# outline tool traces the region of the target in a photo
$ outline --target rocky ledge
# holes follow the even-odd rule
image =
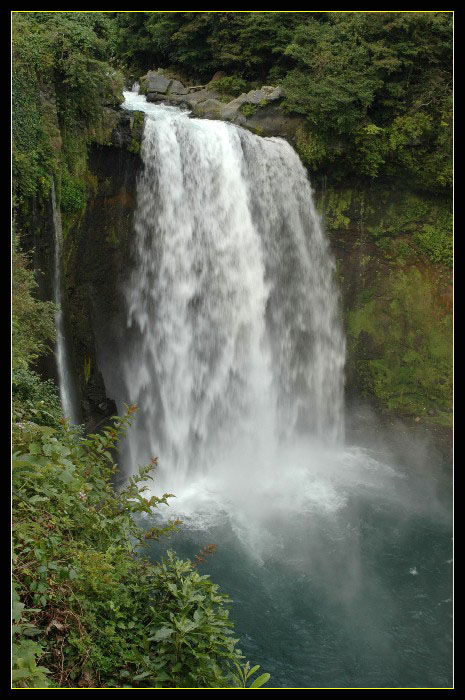
[[[262,136],[279,136],[292,139],[303,120],[298,117],[286,115],[281,106],[285,91],[279,86],[263,86],[259,89],[250,91],[228,101],[215,87],[215,77],[206,85],[186,85],[178,79],[170,76],[162,69],[151,71],[140,78],[140,92],[146,96],[148,102],[160,102],[189,110],[197,117],[229,121],[246,128]]]

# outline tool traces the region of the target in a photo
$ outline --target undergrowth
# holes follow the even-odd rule
[[[30,421],[14,423],[13,486],[13,688],[204,688],[259,687],[268,681],[269,673],[250,680],[259,668],[245,664],[229,619],[229,600],[208,577],[197,572],[198,561],[181,560],[171,551],[155,565],[138,554],[142,542],[166,535],[179,526],[179,520],[146,530],[138,525],[134,515],[151,512],[169,500],[170,494],[157,497],[146,493],[157,459],[134,475],[119,492],[112,485],[117,468],[113,456],[115,445],[129,426],[134,406],[124,417],[115,417],[101,434],[83,435],[80,427],[71,427],[66,421],[52,426]]]

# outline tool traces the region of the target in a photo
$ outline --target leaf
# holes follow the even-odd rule
[[[159,629],[154,636],[150,637],[148,641],[161,641],[165,639],[166,639],[172,635],[174,631],[172,628],[168,628],[164,627],[164,628]]]
[[[147,677],[148,676],[152,675],[152,673],[151,671],[147,671],[133,677],[133,680],[139,681]]]
[[[248,687],[251,688],[258,688],[262,686],[266,683],[267,683],[270,678],[270,674],[269,673],[265,673],[261,675]]]
[[[13,681],[23,679],[28,677],[31,676],[31,671],[28,669],[13,669],[12,672],[12,679]]]
[[[72,473],[66,470],[62,471],[64,472],[61,472],[58,478],[65,484],[69,484],[73,479],[74,477]]]
[[[49,501],[49,498],[44,496],[35,495],[29,499],[29,502],[33,504],[41,502]]]
[[[248,678],[254,674],[260,667],[259,665],[256,665],[246,673],[246,678]]]

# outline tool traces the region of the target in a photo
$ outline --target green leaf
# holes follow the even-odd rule
[[[174,630],[167,627],[159,629],[156,633],[156,634],[151,637],[150,637],[148,641],[161,641],[168,638],[169,637],[173,634]]]
[[[246,675],[246,678],[248,678],[256,672],[260,667],[259,665],[255,665]]]
[[[270,678],[270,674],[269,673],[265,673],[261,675],[248,687],[253,688],[258,688],[262,686],[266,683],[267,683]]]
[[[69,471],[65,470],[60,473],[59,478],[64,484],[68,484],[72,481],[74,477],[72,473]]]
[[[152,673],[151,671],[147,671],[133,677],[133,680],[138,681],[143,679],[153,674]]]

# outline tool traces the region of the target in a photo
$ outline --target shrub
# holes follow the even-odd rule
[[[32,420],[42,425],[51,426],[56,425],[62,416],[60,401],[55,383],[51,380],[42,381],[37,373],[24,366],[14,370],[12,374],[13,422],[20,422],[26,420]]]
[[[222,94],[236,96],[238,96],[246,90],[248,86],[247,82],[241,78],[237,76],[228,76],[215,81],[213,84],[214,89]]]
[[[72,178],[65,172],[62,177],[61,188],[60,210],[66,213],[71,213],[84,208],[86,201],[84,183]]]
[[[142,529],[134,517],[166,503],[170,495],[146,497],[147,483],[156,461],[142,469],[118,492],[112,487],[116,468],[112,454],[117,441],[130,423],[130,414],[116,419],[101,434],[84,436],[65,422],[59,427],[45,426],[30,422],[15,426],[13,464],[13,546],[13,575],[18,604],[28,609],[35,640],[31,645],[26,627],[15,626],[14,669],[19,672],[28,658],[27,669],[15,675],[15,687],[46,687],[47,680],[56,687],[240,687],[245,671],[228,616],[228,600],[207,577],[199,575],[190,561],[179,561],[171,551],[160,564],[152,564],[138,554],[143,542],[169,533],[179,524],[177,520],[159,528]]]
[[[54,314],[57,306],[51,302],[44,302],[37,299],[34,295],[38,285],[35,280],[33,271],[29,268],[30,262],[29,257],[18,249],[18,241],[14,237],[13,242],[12,271],[13,302],[12,309],[12,346],[13,368],[24,368],[49,351],[52,342],[55,338]]]

